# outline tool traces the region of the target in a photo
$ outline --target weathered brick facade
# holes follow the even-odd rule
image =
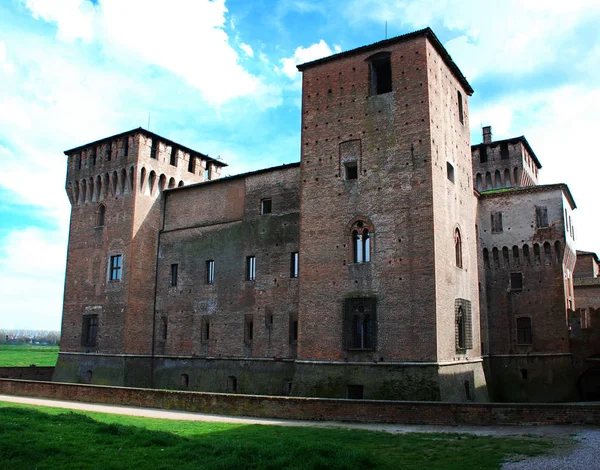
[[[484,361],[493,398],[552,401],[571,397],[575,389],[568,330],[568,309],[575,309],[572,284],[575,251],[564,220],[575,206],[565,185],[536,186],[539,162],[523,137],[493,143],[490,128],[484,144],[470,147],[467,98],[473,91],[433,33],[427,29],[298,66],[303,73],[301,163],[218,179],[222,163],[140,128],[70,150],[67,189],[72,205],[61,353],[54,380],[227,392],[303,396],[460,401],[488,401]],[[507,290],[507,280],[518,265],[522,287],[518,292]],[[505,232],[491,231],[491,213],[504,212]],[[534,359],[528,389],[521,386],[523,363]],[[517,334],[515,320],[523,316],[532,319],[528,337],[522,322]],[[522,244],[531,245],[531,264],[525,262]],[[546,215],[547,226],[535,227],[536,218]],[[498,194],[493,188],[510,187],[515,189]]]

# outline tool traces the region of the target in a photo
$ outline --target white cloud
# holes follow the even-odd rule
[[[70,41],[77,39],[90,40],[93,36],[93,6],[90,1],[82,0],[22,0],[32,13],[35,18],[42,19],[47,22],[56,23],[58,30],[57,34],[59,39]]]
[[[181,77],[201,92],[205,101],[214,106],[219,106],[234,98],[254,96],[257,100],[264,98],[265,103],[276,103],[272,96],[264,96],[264,92],[272,93],[273,87],[265,87],[260,78],[250,73],[239,64],[239,56],[231,45],[225,29],[227,8],[224,0],[172,0],[168,2],[149,2],[145,0],[103,0],[96,8],[83,6],[92,4],[86,0],[26,0],[34,16],[56,24],[59,38],[70,40],[74,38],[94,39],[102,45],[107,56],[113,56],[122,61],[139,61],[163,68]],[[241,48],[252,57],[254,51],[243,43]]]
[[[240,46],[241,49],[250,57],[254,57],[254,52],[252,48],[248,44],[242,43]]]
[[[446,47],[469,80],[473,80],[486,73],[493,72],[523,74],[555,61],[565,50],[559,46],[565,35],[573,32],[574,27],[583,20],[596,16],[600,17],[600,3],[596,0],[575,0],[570,2],[539,0],[525,2],[518,0],[507,0],[500,2],[483,2],[479,0],[435,0],[387,2],[376,0],[353,0],[345,11],[349,20],[355,24],[367,22],[383,25],[386,20],[392,28],[395,24],[418,28],[429,26],[435,29],[438,24],[459,33],[457,37],[447,42]]]
[[[0,310],[1,328],[31,328],[56,330],[60,328],[60,313],[62,309],[62,295],[64,283],[64,274],[66,255],[66,239],[61,233],[30,228],[23,230],[16,230],[11,232],[3,239],[0,254]]]
[[[297,65],[319,59],[333,54],[332,50],[325,41],[321,39],[320,41],[306,48],[299,46],[291,57],[281,59],[282,66],[281,71],[291,79],[299,79],[299,73],[296,67]],[[342,50],[336,45],[336,53]]]

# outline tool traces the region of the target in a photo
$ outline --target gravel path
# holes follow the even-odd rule
[[[502,468],[505,470],[600,470],[600,429],[587,429],[576,433],[575,438],[578,442],[576,446],[563,452],[559,451],[558,455],[529,458],[518,462],[505,463]]]
[[[0,402],[8,402],[124,415],[176,420],[291,426],[332,427],[381,431],[396,434],[415,432],[422,433],[463,433],[477,435],[502,436],[520,436],[524,435],[552,439],[558,446],[556,455],[530,458],[517,462],[503,464],[503,470],[600,470],[600,427],[570,426],[451,426],[349,423],[330,421],[309,421],[238,417],[134,407],[106,405],[4,395],[0,395]],[[572,435],[578,441],[578,445],[561,447]]]

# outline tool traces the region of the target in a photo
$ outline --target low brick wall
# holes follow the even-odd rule
[[[54,370],[54,367],[41,367],[32,366],[28,367],[0,367],[0,378],[21,379],[26,380],[47,381],[51,381]]]
[[[372,423],[424,424],[447,425],[468,425],[573,424],[600,425],[600,403],[572,404],[547,404],[461,403],[352,400],[242,395],[117,387],[4,379],[0,379],[0,394],[129,406],[134,406],[236,416],[309,420],[325,420]]]

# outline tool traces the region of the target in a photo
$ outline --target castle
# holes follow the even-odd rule
[[[61,351],[53,379],[58,381],[255,394],[386,399],[464,401],[555,401],[598,397],[600,279],[597,258],[588,252],[580,270],[570,216],[576,205],[566,184],[537,185],[540,162],[524,137],[493,142],[490,128],[484,128],[483,144],[470,146],[468,101],[473,89],[429,28],[303,64],[301,162],[222,178],[223,162],[140,128],[68,150],[67,192],[72,206],[62,326]],[[585,303],[576,307],[577,289],[585,293]]]

